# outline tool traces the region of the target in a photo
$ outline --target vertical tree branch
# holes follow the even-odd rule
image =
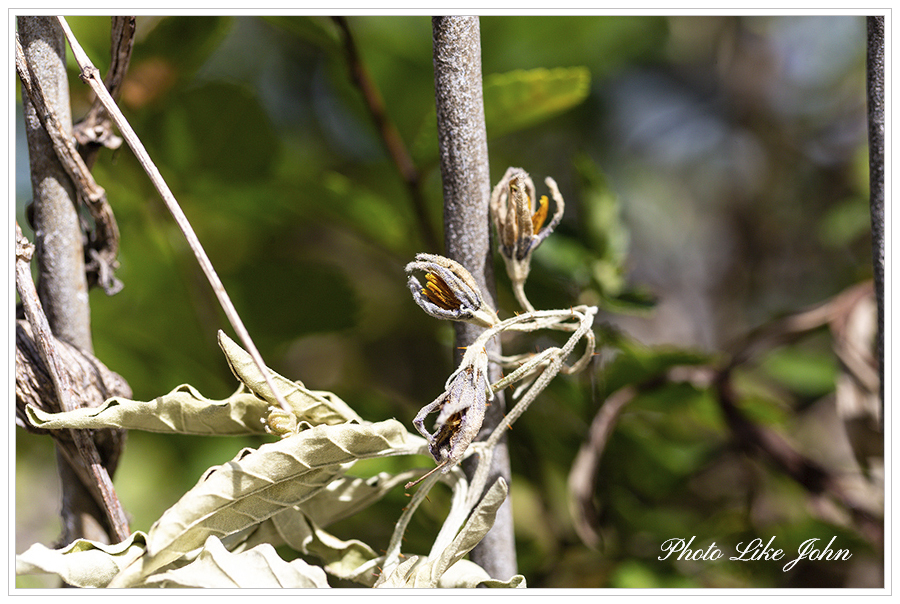
[[[496,308],[495,302],[489,214],[490,180],[482,85],[480,31],[478,17],[434,17],[432,21],[436,103],[444,202],[444,222],[446,254],[470,271],[489,304]],[[471,554],[471,558],[495,578],[505,581],[517,573],[511,503],[508,498],[498,512],[493,528]],[[489,435],[503,419],[506,404],[500,391],[488,409],[479,439]],[[488,485],[501,476],[510,481],[508,449],[504,438],[495,450]],[[456,362],[460,360],[464,348],[473,342],[484,329],[465,323],[456,323]],[[487,352],[500,354],[500,343],[492,339]],[[492,382],[499,379],[499,368],[492,364],[490,378]],[[474,468],[466,467],[470,477]]]
[[[88,353],[93,351],[90,327],[90,311],[83,253],[83,237],[76,207],[76,195],[73,185],[54,152],[52,141],[40,122],[35,107],[27,96],[22,96],[32,181],[33,209],[33,222],[39,278],[38,293],[52,331],[56,337]],[[72,125],[62,30],[53,17],[19,17],[17,23],[24,54],[36,80],[40,83],[48,106],[71,137]],[[58,448],[57,453],[62,493],[63,542],[68,543],[79,537],[108,542],[109,525],[103,513],[62,452]]]
[[[40,122],[35,107],[26,94],[22,97],[33,190],[33,225],[39,275],[38,292],[54,334],[59,338],[87,352],[92,352],[89,305],[83,255],[83,237],[78,218],[74,186],[54,153],[52,141]],[[71,136],[72,124],[65,60],[65,47],[61,29],[51,17],[18,17],[18,29],[25,56],[42,88],[48,105]]]
[[[879,356],[881,383],[881,399],[884,406],[884,221],[884,132],[885,128],[884,105],[884,16],[867,17],[868,42],[867,55],[867,85],[870,175],[870,208],[872,224],[872,237],[875,291],[878,311],[878,339],[877,348]]]

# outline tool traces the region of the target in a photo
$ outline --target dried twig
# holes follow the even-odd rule
[[[114,135],[112,120],[101,102],[96,97],[87,114],[73,127],[73,134],[79,146],[79,151],[88,167],[92,167],[99,151],[103,147],[115,149],[121,146],[122,139]],[[112,16],[111,21],[111,65],[103,81],[113,100],[118,100],[122,84],[129,65],[132,52],[135,32],[135,16]]]
[[[110,95],[100,78],[98,71],[80,45],[63,17],[57,17],[63,29],[82,72],[81,77],[94,91],[155,186],[167,208],[180,228],[213,290],[229,321],[246,349],[250,354],[279,403],[280,407],[290,413],[290,408],[282,395],[273,383],[269,371],[232,303],[220,279],[188,220],[168,186],[140,140]]]
[[[24,51],[16,33],[16,68],[24,90],[34,106],[37,116],[50,138],[55,154],[74,185],[79,199],[89,210],[96,225],[95,241],[100,245],[88,252],[91,257],[86,259],[86,271],[90,281],[98,282],[110,296],[119,291],[123,285],[112,275],[117,263],[119,231],[104,189],[97,184],[84,160],[76,149],[74,142],[46,100],[39,80],[33,77],[30,66],[26,60]]]
[[[62,411],[77,409],[80,394],[72,380],[68,369],[56,350],[52,333],[32,280],[29,267],[34,248],[26,239],[16,223],[16,260],[15,264],[16,286],[27,319],[32,328],[41,358],[53,384],[57,399]],[[77,459],[67,447],[62,447],[73,467],[81,476],[83,483],[95,496],[105,513],[114,536],[119,542],[129,537],[128,523],[109,476],[89,432],[80,430],[72,430],[71,435],[77,451]],[[84,476],[85,469],[89,474]]]

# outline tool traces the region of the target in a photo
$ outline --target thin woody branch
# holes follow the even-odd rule
[[[421,174],[408,152],[396,127],[388,115],[382,97],[363,62],[346,18],[341,16],[332,17],[339,29],[344,43],[345,55],[352,81],[359,89],[365,104],[387,151],[405,184],[410,196],[415,214],[424,239],[424,245],[429,249],[437,250],[441,244],[428,216],[425,197],[421,185]]]
[[[56,397],[62,410],[66,411],[78,408],[79,393],[74,385],[67,368],[55,348],[53,335],[32,281],[29,266],[33,250],[16,223],[16,260],[15,264],[16,286],[27,319],[34,333],[34,339],[38,346],[41,358],[53,384]],[[109,475],[101,460],[95,444],[88,431],[74,430],[70,432],[78,457],[67,447],[61,447],[74,468],[80,475],[83,483],[95,497],[105,513],[114,537],[119,541],[126,539],[130,533],[126,516],[116,494]]]
[[[104,189],[97,184],[84,160],[77,150],[74,143],[54,111],[47,102],[39,80],[34,78],[17,33],[16,35],[16,67],[22,86],[35,108],[36,114],[52,143],[54,153],[75,186],[77,196],[89,210],[96,224],[95,241],[100,242],[99,249],[90,249],[86,263],[89,284],[99,283],[110,296],[119,291],[123,285],[112,275],[117,263],[119,231]]]
[[[464,266],[474,277],[489,306],[494,307],[494,283],[489,214],[490,179],[482,84],[480,29],[478,17],[432,17],[433,52],[438,139],[444,199],[444,229],[446,256]],[[511,503],[507,500],[499,510],[493,528],[472,552],[472,559],[481,565],[492,577],[507,578],[514,575],[517,567],[512,519]],[[492,453],[491,485],[498,476],[510,483],[509,454],[504,440]],[[498,393],[493,403],[487,410],[480,437],[484,438],[503,422],[505,403],[502,393]],[[460,350],[472,344],[483,329],[467,323],[456,323],[456,349]],[[494,339],[487,345],[487,354],[500,356],[500,344]],[[493,383],[499,376],[499,368],[491,363],[489,378]],[[474,467],[466,467],[471,477],[475,471]]]

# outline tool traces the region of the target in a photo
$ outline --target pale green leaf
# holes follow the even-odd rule
[[[313,425],[326,424],[331,425],[349,422],[362,422],[360,416],[342,400],[333,394],[311,391],[305,388],[302,383],[289,380],[269,369],[269,373],[276,389],[281,393],[299,421]],[[220,345],[235,376],[253,392],[273,406],[278,406],[278,401],[251,356],[220,330],[218,336]]]
[[[25,408],[30,422],[36,427],[53,430],[64,429],[91,429],[120,428],[132,430],[199,435],[243,435],[263,432],[268,403],[241,387],[231,396],[223,400],[212,400],[204,397],[191,385],[181,385],[169,393],[147,402],[135,401],[117,397],[110,399],[97,408],[82,408],[67,412],[51,414],[29,405]]]
[[[77,587],[106,587],[119,572],[141,556],[145,552],[146,536],[143,532],[136,532],[123,542],[112,545],[108,545],[80,539],[65,547],[57,550],[50,549],[40,544],[35,544],[16,558],[16,574],[55,574],[67,584]]]
[[[408,451],[408,433],[396,419],[365,425],[345,424],[332,426],[320,425],[275,443],[265,444],[257,450],[246,450],[234,460],[207,474],[204,479],[188,492],[151,527],[148,536],[148,559],[144,560],[140,572],[145,575],[198,547],[211,535],[223,537],[250,527],[313,496],[344,471],[345,465],[362,458],[386,455],[394,451]]]
[[[344,476],[335,480],[302,505],[303,513],[319,526],[325,527],[337,521],[351,516],[371,505],[397,486],[405,484],[421,473],[414,470],[394,475],[386,472],[369,478]],[[416,438],[411,436],[409,442],[415,442]]]
[[[301,504],[285,510],[258,526],[252,535],[246,536],[243,547],[252,547],[258,543],[285,544],[306,555],[314,555],[322,562],[328,572],[334,576],[369,586],[373,585],[377,577],[375,573],[377,561],[381,559],[369,545],[357,540],[340,540],[324,530],[325,526],[352,515],[373,504],[394,488],[407,482],[419,472],[410,471],[394,475],[383,473],[367,478],[343,476],[335,479],[312,497]]]
[[[143,586],[173,588],[316,588],[329,587],[324,570],[299,559],[289,562],[280,558],[272,545],[263,544],[241,553],[230,553],[215,536],[210,536],[193,562],[180,568],[153,575],[146,580]]]
[[[526,588],[525,578],[521,575],[515,575],[506,581],[499,580],[491,578],[483,568],[473,562],[464,559],[453,564],[441,577],[438,583],[438,588],[474,588],[479,587],[502,588]]]

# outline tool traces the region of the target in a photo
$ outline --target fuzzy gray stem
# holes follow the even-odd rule
[[[434,17],[432,21],[436,103],[440,157],[444,198],[444,222],[446,255],[464,266],[476,280],[488,305],[495,307],[489,212],[490,184],[487,139],[484,117],[479,19],[475,17]],[[498,512],[493,528],[471,553],[471,558],[496,579],[507,580],[517,573],[511,502],[508,498]],[[501,476],[510,483],[508,448],[504,439],[494,452],[488,485]],[[505,408],[502,393],[498,393],[487,411],[479,440],[489,435],[503,419]],[[484,329],[465,323],[456,323],[456,362],[460,361],[465,347],[473,343]],[[488,354],[500,355],[500,343],[494,338],[487,347]],[[491,364],[490,381],[499,379],[499,367]],[[475,467],[464,463],[467,474],[471,477]]]
[[[885,241],[884,191],[885,187],[884,172],[884,145],[885,123],[884,90],[884,16],[867,17],[868,41],[867,64],[867,87],[869,143],[870,181],[870,208],[872,224],[872,239],[875,288],[878,312],[878,347],[881,381],[881,399],[884,404],[884,253]]]

